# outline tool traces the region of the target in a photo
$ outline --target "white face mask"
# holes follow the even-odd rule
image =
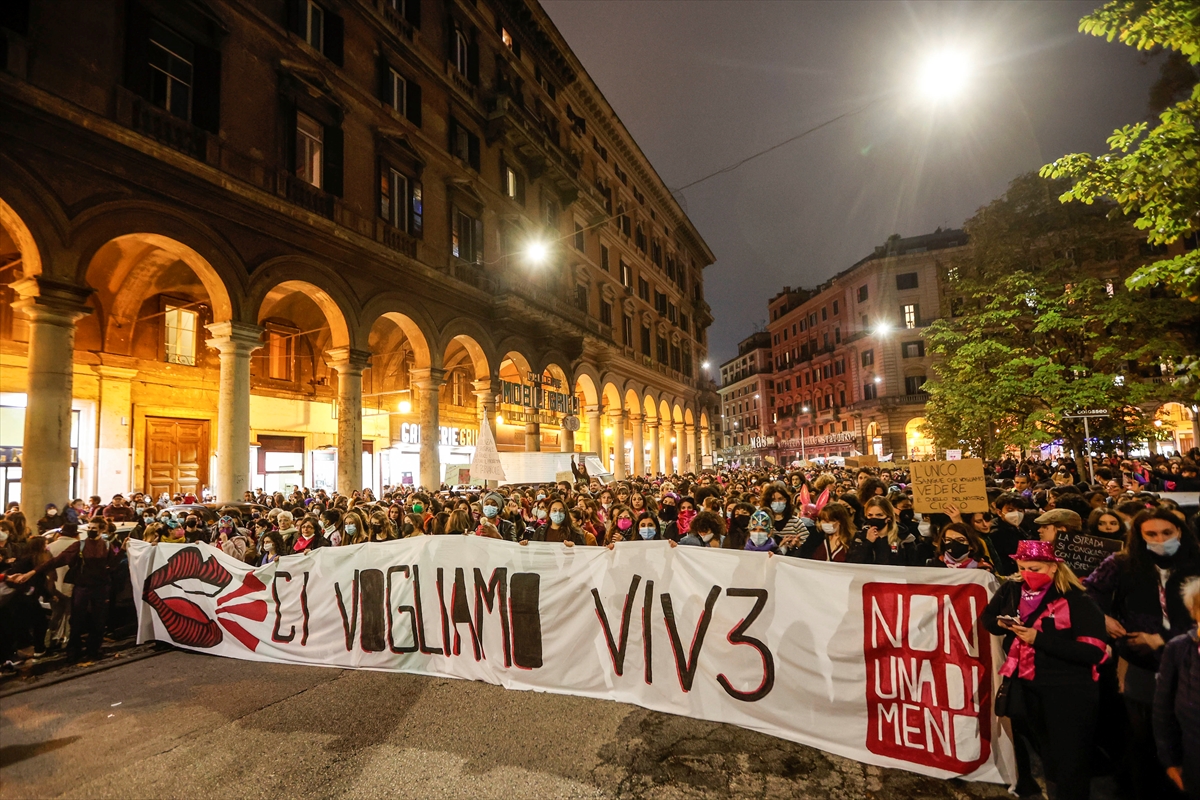
[[[710,533],[705,534],[701,534],[701,538],[703,542],[708,543],[712,541],[714,534]]]
[[[545,519],[547,515],[546,509],[536,509],[535,515],[537,519]]]
[[[275,547],[273,543],[269,541],[265,541],[263,544],[263,547],[266,552],[274,552]]]
[[[837,529],[837,524],[833,522],[824,521],[819,523],[819,527],[822,532],[828,535],[832,535],[836,533]]]
[[[750,533],[750,540],[757,546],[761,546],[766,542],[769,537],[768,533],[764,531],[755,531]]]
[[[1021,511],[1010,511],[1003,515],[1005,520],[1010,524],[1017,527],[1023,520],[1025,514]]]
[[[8,537],[8,536],[7,532],[1,531],[0,532],[0,543],[7,541]]]

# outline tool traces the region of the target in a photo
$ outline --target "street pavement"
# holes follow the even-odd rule
[[[257,663],[172,651],[0,699],[0,798],[99,797],[143,798],[374,797],[437,798],[763,798],[985,798],[1006,796],[1004,787],[932,779],[905,772],[876,768],[737,727],[667,715],[616,702],[505,689],[482,683],[398,674]]]

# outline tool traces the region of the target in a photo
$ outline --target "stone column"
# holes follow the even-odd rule
[[[497,409],[496,397],[498,393],[494,378],[485,378],[473,381],[474,394],[477,400],[477,413],[481,427],[485,416],[495,440],[497,430],[497,423],[496,419]]]
[[[700,451],[702,456],[707,455],[712,455],[712,444],[711,427],[702,427],[700,430]]]
[[[132,443],[130,420],[132,416],[131,381],[137,374],[137,369],[105,363],[91,367],[100,377],[99,388],[98,416],[99,420],[96,467],[96,493],[103,498],[108,498],[115,494],[146,487],[132,485],[133,476],[131,463]],[[101,358],[106,362],[117,359],[102,353]],[[132,359],[119,358],[123,362],[132,363]]]
[[[662,472],[661,447],[661,435],[659,422],[657,418],[653,418],[647,422],[648,433],[651,445],[650,472],[651,475]]]
[[[439,402],[440,387],[445,373],[442,369],[425,368],[411,370],[411,386],[415,400],[419,402],[420,439],[419,443],[420,485],[430,491],[437,491],[441,485]]]
[[[337,486],[339,493],[349,496],[354,490],[361,490],[364,486],[362,471],[362,372],[369,364],[371,353],[343,347],[326,351],[327,364],[338,373],[338,453]]]
[[[42,517],[46,503],[53,503],[61,508],[69,502],[71,459],[70,442],[72,418],[73,370],[73,347],[76,321],[92,311],[84,304],[91,290],[38,277],[29,277],[11,284],[19,298],[11,307],[21,310],[29,320],[26,411],[23,436],[21,506],[30,522]]]
[[[695,425],[690,441],[693,451],[693,457],[694,461],[693,468],[694,472],[699,473],[703,466],[703,454],[702,429],[699,425]]]
[[[642,414],[631,414],[630,419],[632,430],[632,474],[635,478],[645,474],[645,460],[643,426],[644,418]]]
[[[625,457],[625,425],[627,417],[625,410],[621,408],[611,413],[613,432],[613,449],[614,455],[613,472],[615,480],[624,481],[627,477],[627,473]]]
[[[525,452],[540,452],[541,446],[540,422],[527,422],[525,425]]]
[[[699,460],[695,446],[696,432],[693,424],[685,424],[683,428],[684,433],[681,438],[680,453],[680,461],[685,465],[681,467],[681,472],[698,472],[698,464]]]
[[[262,346],[262,328],[246,323],[229,321],[206,325],[211,337],[205,341],[208,347],[218,350],[220,358],[220,371],[218,409],[217,470],[214,484],[217,502],[239,502],[251,484],[249,468],[250,446],[250,414],[251,354]]]
[[[603,451],[603,440],[601,424],[601,410],[599,405],[587,407],[586,412],[588,425],[589,439],[589,450],[596,453],[603,463],[605,455]]]
[[[664,449],[664,472],[668,474],[673,474],[677,468],[673,463],[679,438],[676,434],[676,426],[674,422],[669,422],[663,427]]]

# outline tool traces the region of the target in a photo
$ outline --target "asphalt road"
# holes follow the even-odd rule
[[[508,690],[482,683],[373,672],[261,664],[176,651],[0,699],[0,798],[88,797],[161,798],[347,797],[470,798],[818,798],[976,798],[1005,796],[1004,787],[939,780],[869,766],[737,727],[682,718],[608,701]]]

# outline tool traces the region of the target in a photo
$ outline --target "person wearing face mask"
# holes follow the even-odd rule
[[[262,554],[258,562],[258,566],[264,566],[273,562],[280,557],[281,554],[285,552],[285,545],[283,539],[278,532],[272,531],[267,531],[260,542],[259,548]]]
[[[120,559],[101,534],[108,529],[105,519],[91,521],[80,538],[57,555],[45,561],[34,570],[18,576],[13,582],[24,584],[63,566],[69,567],[65,581],[73,584],[70,625],[71,631],[68,646],[68,661],[78,661],[83,653],[85,636],[88,657],[93,660],[99,657],[108,615],[110,597],[114,574]]]
[[[864,524],[861,533],[867,544],[867,563],[896,566],[917,566],[918,562],[915,537],[902,535],[896,522],[894,509],[885,497],[875,496],[868,500],[863,512]]]
[[[675,518],[664,525],[662,531],[664,538],[674,542],[679,542],[682,537],[687,534],[690,529],[690,525],[697,513],[693,497],[681,497],[678,502]]]
[[[860,534],[856,532],[850,510],[840,502],[831,502],[823,507],[817,514],[817,532],[809,536],[805,542],[797,548],[789,546],[784,554],[790,556],[837,563],[864,563],[869,556],[866,543]]]
[[[1058,800],[1085,800],[1090,796],[1091,764],[1099,705],[1098,666],[1110,657],[1103,615],[1068,566],[1054,554],[1053,543],[1037,540],[1022,540],[1015,555],[1021,579],[1003,582],[981,615],[980,621],[991,634],[1002,637],[1007,657],[999,672],[1005,678],[997,698],[997,714],[1010,717],[1014,734],[1040,755],[1052,796]],[[1016,792],[1021,796],[1042,794],[1033,778],[1026,749],[1018,747]]]
[[[1016,568],[1013,556],[1021,540],[1033,538],[1035,534],[1027,529],[1025,510],[1028,502],[1019,493],[1002,493],[993,503],[997,515],[993,520],[992,537],[994,566],[998,575],[1006,576],[1015,574]]]
[[[559,542],[569,547],[579,545],[596,545],[595,537],[579,528],[573,524],[565,503],[555,496],[548,504],[547,523],[527,531],[528,537],[522,540],[521,544],[526,544],[530,541]]]
[[[1186,579],[1200,574],[1200,549],[1195,536],[1175,512],[1159,508],[1142,511],[1133,518],[1123,552],[1108,557],[1083,581],[1090,594],[1104,611],[1107,631],[1113,639],[1115,652],[1127,663],[1122,694],[1128,725],[1129,739],[1118,778],[1140,798],[1168,797],[1173,790],[1155,760],[1152,727],[1152,706],[1160,660],[1165,643],[1191,628],[1191,616],[1181,599],[1180,588]]]
[[[689,533],[681,538],[679,544],[683,546],[696,546],[712,548],[720,548],[725,529],[724,521],[721,515],[710,511],[702,511],[692,520]]]
[[[635,538],[638,534],[634,529],[637,515],[629,507],[622,505],[615,505],[610,513],[612,518],[607,528],[602,542],[606,546]]]
[[[480,524],[485,521],[491,524],[499,534],[500,538],[507,541],[517,541],[516,527],[511,521],[502,517],[502,512],[506,505],[503,496],[497,492],[489,492],[483,498],[481,505],[482,519]]]
[[[658,517],[661,524],[665,525],[677,519],[679,496],[671,491],[666,491],[661,496],[659,504],[659,510]]]
[[[1125,522],[1116,512],[1106,508],[1097,508],[1090,515],[1086,524],[1086,530],[1090,535],[1101,538],[1123,540],[1125,536]]]
[[[87,520],[87,516],[85,502],[81,499],[76,499],[64,510],[64,523],[78,524]],[[152,508],[151,513],[157,510]]]
[[[323,537],[329,545],[335,547],[340,546],[343,542],[343,535],[341,526],[342,518],[341,512],[335,508],[331,508],[321,512],[319,518]]]
[[[928,560],[925,565],[931,567],[961,569],[984,569],[991,571],[993,567],[986,555],[986,547],[975,529],[961,522],[952,522],[942,528],[935,540],[936,557]]]
[[[778,546],[773,536],[773,521],[769,512],[757,509],[751,516],[747,526],[748,538],[744,549],[753,552],[773,553]]]
[[[542,541],[543,530],[549,523],[549,504],[544,497],[535,501],[530,510],[528,524],[522,537],[523,540]]]
[[[777,539],[792,537],[799,537],[799,542],[803,542],[812,531],[804,524],[800,515],[793,505],[793,498],[782,483],[766,484],[761,496],[760,507],[772,515],[772,530]]]
[[[630,536],[626,537],[631,541],[665,541],[659,521],[654,516],[644,512],[636,520],[631,529]],[[610,550],[614,544],[610,543]]]
[[[738,502],[732,506],[727,527],[727,532],[722,543],[723,548],[727,549],[744,550],[749,539],[748,527],[751,515],[757,510],[750,503]]]
[[[1160,764],[1176,787],[1189,798],[1200,798],[1200,736],[1195,735],[1200,729],[1200,634],[1194,624],[1188,632],[1171,640],[1164,649],[1157,683],[1154,707],[1154,728]],[[1200,578],[1189,578],[1182,586],[1181,594],[1185,606],[1190,612],[1194,621],[1200,622]]]
[[[58,509],[56,505],[52,503],[46,505],[44,516],[36,522],[36,526],[39,534],[43,534],[50,530],[58,528],[63,524],[63,519],[60,518]]]

